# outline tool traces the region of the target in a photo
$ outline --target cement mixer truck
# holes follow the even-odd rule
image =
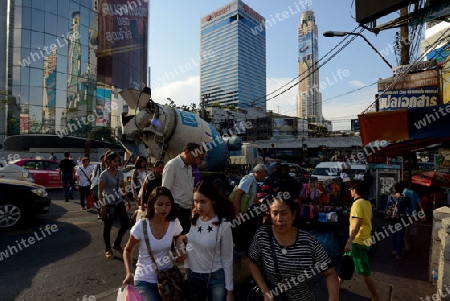
[[[156,103],[151,98],[151,92],[149,88],[145,88],[141,91],[131,89],[123,90],[120,94],[128,105],[131,110],[138,111],[135,115],[122,115],[122,134],[118,137],[125,149],[135,157],[139,155],[150,157],[153,161],[162,159],[166,162],[181,153],[185,145],[190,142],[195,142],[203,146],[207,153],[204,161],[199,167],[202,179],[209,179],[215,181],[220,187],[226,193],[230,179],[236,179],[249,172],[255,164],[263,163],[263,151],[254,143],[242,143],[242,139],[237,136],[231,136],[230,133],[242,132],[247,128],[251,126],[250,122],[242,122],[225,134],[220,135],[216,128],[195,114]]]

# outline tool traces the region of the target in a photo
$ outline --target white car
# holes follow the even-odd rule
[[[34,181],[29,171],[17,165],[8,163],[4,160],[0,158],[0,178],[14,180],[33,182],[34,184]]]

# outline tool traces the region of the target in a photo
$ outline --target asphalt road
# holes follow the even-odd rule
[[[61,191],[50,191],[52,200],[49,214],[38,217],[22,229],[0,232],[0,301],[19,300],[31,300],[35,301],[46,300],[116,300],[117,290],[125,276],[122,255],[115,252],[115,259],[106,259],[104,255],[104,246],[102,236],[102,222],[98,220],[96,211],[87,212],[80,210],[79,200],[64,202]],[[371,266],[380,294],[381,300],[388,300],[390,287],[394,285],[393,300],[419,300],[434,293],[436,288],[427,282],[429,242],[431,228],[429,224],[419,226],[420,240],[415,251],[407,253],[403,261],[397,261],[390,256],[390,238],[377,242],[371,253]],[[344,283],[340,300],[368,300],[369,295],[362,278],[355,273],[353,279]],[[310,280],[310,286],[314,290],[317,300],[327,300],[327,293],[324,279],[320,275]],[[250,285],[235,288],[235,301],[244,300]],[[375,219],[374,230],[381,229],[385,221]],[[116,233],[118,223],[111,232],[112,239]],[[339,268],[340,260],[335,258],[336,267]],[[124,238],[123,246],[128,238],[128,231]]]

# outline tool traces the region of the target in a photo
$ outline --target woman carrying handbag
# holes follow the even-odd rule
[[[128,284],[134,285],[141,295],[148,301],[161,301],[162,299],[159,293],[158,286],[158,273],[167,269],[171,269],[174,265],[172,260],[171,247],[173,241],[175,240],[177,250],[181,249],[183,241],[181,239],[182,228],[174,210],[174,200],[170,190],[164,187],[156,187],[149,196],[147,215],[145,219],[137,221],[130,231],[130,237],[126,245],[124,252],[124,261],[126,272],[126,277],[122,284],[124,287]],[[137,245],[139,249],[139,255],[136,267],[135,276],[132,272],[132,258],[134,249]],[[183,261],[185,256],[184,252],[178,250],[175,261]],[[150,252],[147,243],[152,247]],[[145,233],[147,233],[147,239],[145,239]]]
[[[233,241],[230,223],[229,222],[234,216],[234,211],[233,206],[227,197],[223,196],[220,191],[214,183],[210,181],[201,181],[194,188],[192,225],[188,234],[182,238],[187,237],[188,244],[191,246],[192,251],[188,251],[185,263],[187,278],[185,285],[185,296],[187,301],[193,300],[200,301],[206,300],[206,295],[210,301],[233,301]],[[200,291],[206,292],[199,296]]]

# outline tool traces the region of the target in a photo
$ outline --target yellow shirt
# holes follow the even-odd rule
[[[372,224],[371,220],[372,214],[372,206],[370,202],[362,198],[358,198],[353,204],[351,208],[350,217],[350,234],[356,223],[356,218],[362,218],[362,223],[360,229],[355,238],[353,242],[362,245],[367,246],[371,245],[371,236]],[[367,245],[369,241],[370,245]]]

